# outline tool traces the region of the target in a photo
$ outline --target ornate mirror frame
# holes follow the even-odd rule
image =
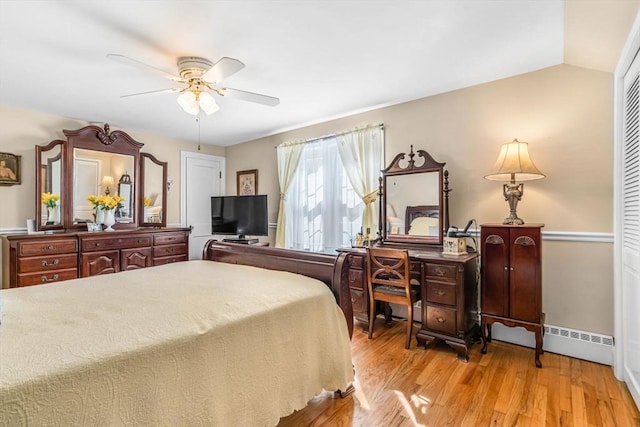
[[[378,236],[381,244],[405,244],[442,245],[444,235],[449,227],[448,186],[448,171],[443,170],[446,163],[436,162],[431,155],[423,150],[417,150],[418,159],[414,159],[415,155],[412,144],[409,154],[403,153],[397,154],[388,167],[382,171],[379,190],[380,196],[380,212]],[[391,200],[387,200],[390,193],[390,183],[394,186],[398,178],[412,184],[404,186],[404,192],[411,192],[411,200],[416,201],[410,205],[406,205],[403,212],[387,212],[394,209]],[[437,231],[432,235],[417,235],[408,233],[412,218],[423,216],[437,218]],[[402,219],[404,233],[392,229],[388,215]],[[421,184],[431,181],[437,188],[427,189]],[[427,190],[433,193],[432,199],[428,199]],[[434,174],[431,178],[425,174]]]
[[[148,153],[141,153],[140,166],[140,172],[142,179],[140,187],[140,196],[143,201],[142,203],[143,207],[139,211],[139,223],[141,226],[162,227],[166,227],[167,205],[167,167],[168,163],[160,161],[154,156]],[[161,169],[161,180],[151,180],[149,174],[153,174],[152,166],[158,165]],[[157,197],[161,197],[161,204],[156,204]],[[153,206],[147,206],[146,199],[153,203]],[[152,191],[155,196],[151,196]],[[152,182],[156,183],[155,187]],[[154,192],[157,188],[157,193]]]
[[[59,230],[65,228],[65,220],[63,215],[61,215],[61,211],[68,202],[63,196],[64,188],[66,184],[66,179],[63,172],[65,166],[63,157],[64,145],[64,140],[55,140],[44,146],[36,146],[35,156],[36,164],[36,230]],[[55,208],[57,212],[57,222],[53,221],[49,223],[48,218],[44,219],[47,214],[46,208],[42,202],[42,196],[45,192],[55,194],[60,197]],[[46,153],[57,149],[59,152],[51,157]],[[60,162],[56,172],[54,166],[56,162]]]

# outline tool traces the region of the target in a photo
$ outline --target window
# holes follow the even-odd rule
[[[285,207],[287,211],[286,236],[286,248],[319,252],[335,253],[336,248],[350,245],[355,234],[361,230],[362,221],[363,202],[356,194],[348,179],[340,160],[335,137],[329,137],[307,144],[304,148],[296,174],[291,184],[285,200]]]
[[[358,130],[344,134],[322,138],[305,144],[298,166],[289,186],[284,202],[285,220],[284,247],[291,249],[330,253],[334,253],[338,247],[350,246],[356,234],[369,228],[372,239],[376,236],[377,226],[369,220],[368,227],[363,228],[364,196],[372,192],[377,193],[379,172],[382,168],[382,126],[376,126]],[[377,224],[377,201],[373,201],[368,214]],[[345,170],[345,165],[359,169],[358,173]],[[351,183],[356,180],[357,190]]]

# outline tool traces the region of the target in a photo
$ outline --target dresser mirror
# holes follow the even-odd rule
[[[36,146],[36,157],[39,168],[36,175],[36,215],[38,228],[42,230],[64,229],[64,222],[61,213],[67,201],[62,197],[63,193],[63,163],[62,156],[64,141],[60,140],[56,140],[45,146]]]
[[[142,200],[137,188],[143,186],[140,177],[140,155],[139,151],[143,144],[136,141],[123,131],[111,131],[106,123],[103,128],[94,125],[90,125],[77,130],[62,130],[67,140],[56,140],[45,146],[36,146],[36,157],[42,171],[36,176],[37,194],[36,209],[38,230],[67,229],[87,230],[87,223],[96,221],[96,211],[94,205],[87,199],[91,196],[120,196],[124,199],[114,207],[115,224],[114,228],[138,227],[138,213]],[[57,221],[49,212],[44,202],[44,193],[59,194],[59,216]]]
[[[412,145],[410,152],[398,154],[387,168],[382,171],[382,176],[380,180],[380,228],[379,233],[382,243],[410,243],[434,245],[441,245],[444,234],[449,225],[448,214],[448,173],[444,171],[444,163],[436,162],[425,150],[419,150],[414,154]]]
[[[166,227],[166,221],[167,176],[167,162],[161,162],[152,155],[147,153],[141,153],[141,174],[143,178],[140,190],[142,192],[143,202],[142,214],[140,220],[140,225],[145,226],[155,226]]]

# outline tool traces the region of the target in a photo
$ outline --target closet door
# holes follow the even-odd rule
[[[622,160],[621,170],[622,176],[621,201],[620,217],[622,232],[620,237],[622,270],[621,274],[622,288],[622,342],[624,379],[639,406],[640,404],[640,322],[637,317],[640,310],[640,152],[640,59],[637,55],[624,79],[624,106]]]

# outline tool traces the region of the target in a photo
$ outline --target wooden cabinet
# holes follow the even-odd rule
[[[421,319],[422,325],[416,336],[419,345],[425,346],[435,340],[443,340],[456,351],[460,359],[468,361],[468,350],[474,338],[479,335],[477,319],[478,308],[477,304],[478,296],[476,275],[477,271],[477,254],[469,254],[458,256],[445,256],[439,249],[432,250],[409,249],[411,278],[421,283]],[[369,311],[369,302],[366,271],[366,253],[364,249],[354,248],[345,248],[338,251],[352,254],[348,278],[354,317],[364,328],[368,325]]]
[[[48,283],[77,278],[117,272],[188,260],[188,240],[189,230],[182,228],[152,229],[139,229],[110,232],[90,233],[86,232],[3,236],[3,286],[17,287]]]
[[[481,318],[481,327],[483,338],[482,354],[487,352],[487,343],[491,341],[491,326],[495,321],[508,326],[520,326],[534,333],[536,342],[535,365],[541,367],[540,356],[542,349],[544,314],[542,310],[541,249],[541,232],[542,224],[508,225],[496,224],[483,224],[481,228],[482,271]]]

